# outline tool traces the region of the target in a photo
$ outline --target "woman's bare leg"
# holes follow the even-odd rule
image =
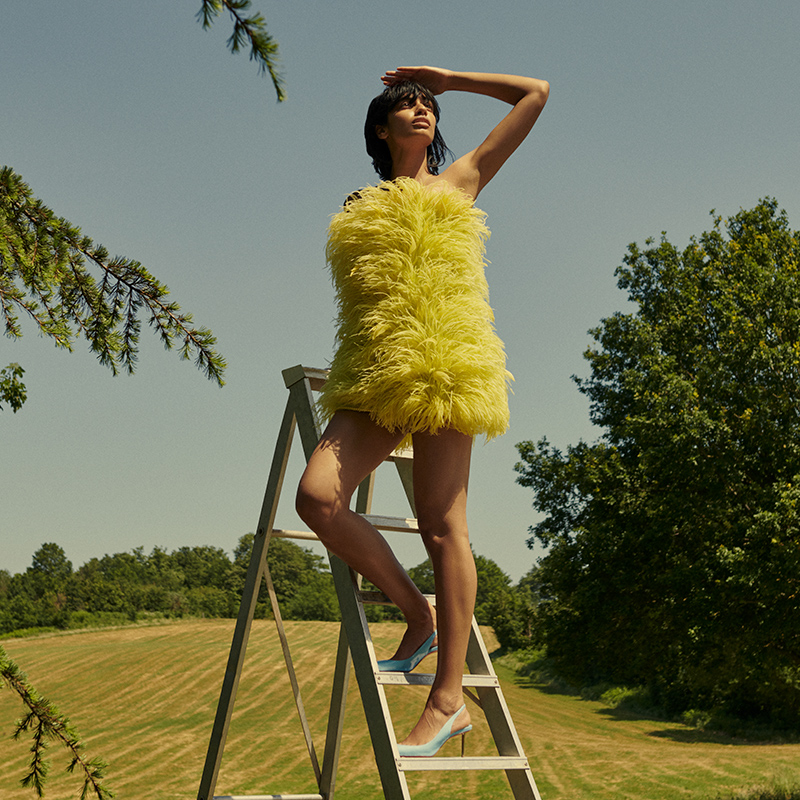
[[[296,503],[298,514],[318,536],[326,547],[385,593],[400,608],[409,626],[393,658],[406,658],[412,655],[435,629],[435,615],[432,608],[397,560],[383,536],[368,522],[349,508],[350,500],[361,481],[383,462],[402,439],[402,434],[394,434],[374,423],[366,413],[339,410],[333,417],[310,459],[299,484]]]
[[[437,734],[444,724],[463,704],[462,678],[476,595],[477,580],[474,559],[469,542],[466,514],[467,491],[472,441],[470,437],[452,430],[444,430],[435,435],[421,434],[414,436],[414,495],[420,531],[431,559],[435,578],[438,637],[438,660],[436,676],[420,720],[403,743],[410,745],[427,743]],[[457,730],[470,723],[469,713],[465,710],[455,722],[453,730]]]

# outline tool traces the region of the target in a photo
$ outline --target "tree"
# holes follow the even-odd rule
[[[490,609],[499,597],[510,594],[510,578],[493,560],[481,555],[475,555],[476,570],[478,582],[477,587],[475,613],[476,621],[480,624],[491,624],[491,616]]]
[[[211,546],[196,546],[190,547],[184,546],[173,552],[170,559],[174,569],[183,574],[183,584],[187,589],[200,588],[206,586],[222,589],[227,585],[231,567],[231,561],[223,549]]]
[[[21,379],[24,373],[24,369],[17,363],[11,363],[0,371],[0,401],[7,402],[15,413],[21,408],[27,397],[26,387]],[[2,406],[0,403],[0,410]]]
[[[800,403],[800,237],[771,198],[726,220],[724,236],[721,218],[680,252],[663,235],[659,244],[647,239],[645,251],[632,244],[616,275],[637,311],[608,317],[592,334],[596,344],[586,352],[592,376],[575,381],[591,402],[590,419],[605,430],[598,443],[569,446],[564,454],[544,440],[519,443],[518,482],[535,490],[534,506],[547,517],[530,531],[549,551],[541,561],[542,620],[549,652],[566,672],[581,682],[611,681],[646,684],[668,709],[707,708],[800,726],[800,441],[798,422]]]
[[[28,572],[39,577],[42,583],[52,590],[58,590],[62,589],[72,574],[72,564],[67,558],[63,549],[55,543],[44,543],[34,554],[32,558],[32,564]]]
[[[432,564],[429,557],[427,559],[416,566],[408,570],[409,576],[418,588],[424,594],[435,594],[435,588],[433,570]]]
[[[288,619],[306,619],[335,620],[339,619],[339,610],[332,578],[324,558],[288,540],[276,537],[270,540],[267,561],[276,595],[281,607],[281,614]]]
[[[136,367],[142,313],[168,350],[178,345],[181,359],[194,358],[197,367],[221,386],[226,362],[214,349],[216,339],[209,329],[193,327],[192,315],[181,311],[179,304],[165,300],[170,291],[137,261],[110,255],[66,219],[58,217],[34,196],[23,179],[7,166],[0,169],[0,302],[6,335],[13,339],[21,337],[20,313],[34,322],[40,334],[51,338],[58,347],[71,351],[75,338],[84,338],[100,362],[116,373],[122,368],[132,375]],[[197,15],[206,29],[223,10],[227,10],[235,26],[227,44],[234,54],[247,45],[261,72],[270,75],[279,102],[285,98],[282,80],[277,70],[278,45],[268,32],[261,14],[250,14],[250,0],[204,0]],[[14,362],[0,371],[0,410],[6,402],[16,414],[26,400],[26,388],[22,380],[24,369]]]
[[[517,650],[541,646],[542,642],[538,614],[540,599],[539,567],[534,566],[520,580],[516,586],[494,594],[486,605],[485,612],[502,648]]]

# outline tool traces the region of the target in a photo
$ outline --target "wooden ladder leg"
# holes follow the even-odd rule
[[[385,800],[411,800],[405,776],[398,770],[395,758],[396,744],[390,714],[383,687],[376,683],[374,669],[375,660],[364,611],[357,594],[357,582],[350,568],[336,556],[331,555],[331,568],[339,599],[343,621],[346,629],[362,701],[384,794]]]
[[[263,576],[263,566],[266,555],[266,536],[260,531],[255,538],[241,603],[214,723],[198,794],[198,800],[211,800],[214,793],[239,681],[250,631],[256,601]]]
[[[321,773],[318,777],[319,793],[329,800],[333,800],[341,743],[351,662],[351,657],[345,629],[343,624],[340,630],[333,680],[329,713]],[[284,380],[290,393],[290,403],[294,413],[306,461],[310,458],[321,436],[321,426],[316,412],[310,380],[302,367],[295,367],[283,371]]]
[[[339,637],[326,736],[325,752],[323,758],[322,776],[319,783],[320,791],[328,800],[333,800],[336,773],[340,751],[347,692],[349,684],[349,674],[352,661],[345,627],[342,622]],[[359,487],[356,508],[361,513],[369,512],[371,505],[374,476],[370,474]]]
[[[268,532],[271,530],[284,477],[296,422],[289,399],[287,404],[274,454],[258,527],[255,536],[249,565],[216,714],[198,793],[198,800],[212,800],[217,780],[245,655],[255,608],[265,569],[268,544]]]

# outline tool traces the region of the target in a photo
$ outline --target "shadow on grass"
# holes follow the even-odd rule
[[[595,710],[595,713],[606,718],[621,721],[658,721],[664,723],[674,722],[674,727],[657,729],[645,733],[650,737],[688,744],[696,744],[703,743],[735,746],[770,745],[793,744],[772,734],[769,738],[759,736],[752,738],[734,735],[721,731],[697,728],[670,719],[657,713],[652,713],[642,709],[619,707],[606,707]]]
[[[515,675],[513,679],[515,685],[524,689],[534,689],[545,694],[554,695],[560,695],[580,697],[580,692],[573,687],[539,679],[535,679],[527,676]]]
[[[796,733],[778,731],[769,726],[728,718],[713,720],[710,714],[695,712],[685,712],[682,718],[667,715],[653,703],[648,692],[642,688],[631,688],[606,684],[578,688],[556,675],[548,661],[539,653],[517,653],[498,650],[491,655],[495,663],[508,669],[516,686],[525,689],[534,689],[545,694],[568,696],[603,704],[593,712],[608,719],[620,721],[657,721],[675,726],[651,731],[647,736],[690,744],[705,743],[744,746],[756,744],[773,746],[778,745],[797,744],[800,739]]]
[[[770,745],[768,746],[789,745],[794,743],[776,738],[766,739],[761,738],[749,739],[730,735],[720,732],[679,726],[674,728],[664,729],[649,732],[648,735],[657,738],[690,744],[701,743],[710,743],[737,746]]]

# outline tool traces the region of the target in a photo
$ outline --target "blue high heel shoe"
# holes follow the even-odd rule
[[[434,631],[431,635],[420,647],[413,655],[406,659],[396,659],[382,660],[378,661],[378,665],[379,671],[386,672],[410,672],[428,655],[438,651],[438,646],[432,644],[438,632]]]
[[[454,715],[450,717],[436,736],[428,743],[421,745],[398,745],[398,752],[399,756],[414,757],[433,757],[445,743],[451,738],[461,735],[462,739],[461,755],[464,756],[464,737],[466,733],[472,730],[472,725],[470,724],[454,732],[452,731],[452,727],[456,719],[466,707],[463,703],[462,705]]]

